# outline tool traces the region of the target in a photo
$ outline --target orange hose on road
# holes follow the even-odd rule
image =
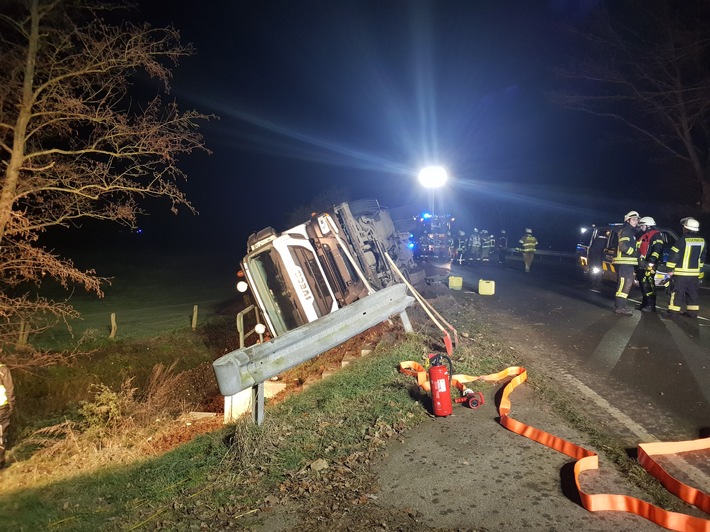
[[[619,494],[588,494],[582,490],[579,478],[583,472],[598,469],[598,455],[594,452],[558,437],[509,417],[511,406],[510,395],[515,388],[527,380],[527,371],[521,367],[510,367],[495,374],[480,376],[456,375],[452,376],[452,384],[461,390],[464,383],[480,380],[491,382],[497,382],[508,377],[513,377],[505,386],[498,409],[501,425],[510,430],[569,456],[577,461],[574,468],[575,484],[584,508],[590,511],[621,511],[635,514],[666,528],[674,531],[710,532],[710,520],[666,510],[649,503],[630,496]],[[639,443],[638,461],[648,472],[656,478],[672,493],[684,501],[710,514],[710,495],[677,480],[666,471],[652,457],[657,456],[668,455],[691,451],[710,451],[710,438],[677,442]],[[427,373],[418,362],[407,361],[400,364],[400,372],[416,377],[419,386],[426,391],[430,390]]]

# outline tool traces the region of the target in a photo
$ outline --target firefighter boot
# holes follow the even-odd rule
[[[648,312],[649,311],[645,308],[648,307],[648,296],[644,293],[641,297],[641,302],[636,308],[644,312]]]
[[[656,297],[654,294],[653,296],[649,296],[647,301],[646,304],[640,309],[644,312],[656,312]]]

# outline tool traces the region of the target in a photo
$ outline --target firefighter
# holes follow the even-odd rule
[[[493,248],[494,244],[494,239],[492,233],[490,236],[487,230],[481,230],[481,257],[482,261],[487,262],[489,261],[491,252]]]
[[[697,318],[700,309],[699,302],[699,289],[700,281],[703,277],[703,268],[705,260],[706,250],[705,240],[697,234],[699,230],[699,222],[695,219],[691,217],[682,219],[683,233],[677,242],[673,245],[666,265],[671,276],[671,293],[667,316],[672,318],[681,314],[684,305],[686,310],[681,315],[693,318]]]
[[[506,229],[501,229],[497,242],[498,262],[501,264],[504,264],[507,251],[507,238]]]
[[[632,311],[627,308],[627,299],[633,285],[635,269],[637,268],[639,255],[636,243],[636,236],[639,219],[639,214],[635,211],[630,211],[624,217],[624,224],[618,231],[618,243],[616,255],[612,258],[612,263],[615,267],[617,271],[617,287],[615,297],[615,306],[614,313],[621,315],[633,315]]]
[[[637,271],[637,279],[642,292],[642,301],[639,309],[644,312],[656,312],[656,303],[655,276],[658,265],[662,258],[663,246],[663,241],[661,233],[655,228],[656,222],[652,217],[646,216],[639,220],[639,227],[641,231],[637,237],[637,243],[639,254],[639,265]]]
[[[5,463],[5,453],[7,438],[7,434],[10,423],[10,418],[14,408],[14,389],[11,374],[9,368],[0,361],[0,468],[4,467]]]
[[[538,240],[532,234],[532,229],[526,227],[525,234],[519,239],[519,246],[516,250],[522,253],[525,266],[525,272],[529,272],[532,264],[538,243]]]
[[[471,260],[481,261],[481,238],[478,229],[474,227],[469,243],[471,251]]]

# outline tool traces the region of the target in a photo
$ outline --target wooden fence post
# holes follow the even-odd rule
[[[117,330],[116,315],[115,313],[111,313],[111,331],[109,337],[111,339],[115,338],[116,332]]]
[[[193,307],[192,324],[192,330],[196,330],[198,313],[198,305],[194,305]]]
[[[18,347],[22,347],[26,345],[25,326],[25,319],[21,318],[20,322],[20,326],[18,340],[16,346]]]

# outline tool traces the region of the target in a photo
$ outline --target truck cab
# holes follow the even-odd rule
[[[616,282],[617,278],[616,268],[612,263],[613,258],[616,254],[618,246],[618,232],[624,224],[618,223],[586,226],[581,228],[579,241],[576,247],[577,262],[583,274],[587,275],[594,283],[606,281],[611,282]],[[668,275],[665,266],[671,246],[679,239],[677,233],[670,229],[662,227],[655,227],[660,233],[664,243],[662,256],[656,272],[655,282],[657,286],[666,285]]]
[[[333,214],[322,213],[301,224],[280,233],[269,227],[251,235],[247,243],[247,254],[241,262],[242,272],[272,335],[277,336],[316,320],[373,292],[399,282],[399,277],[386,259],[386,254],[396,263],[402,275],[407,278],[414,264],[411,252],[407,247],[407,239],[396,230],[387,210],[380,207],[375,199],[334,205]]]
[[[248,253],[242,261],[242,269],[271,332],[277,336],[332,312],[368,294],[369,288],[356,270],[345,249],[342,238],[338,233],[342,231],[329,214],[324,214],[279,234],[271,227],[249,236]]]

